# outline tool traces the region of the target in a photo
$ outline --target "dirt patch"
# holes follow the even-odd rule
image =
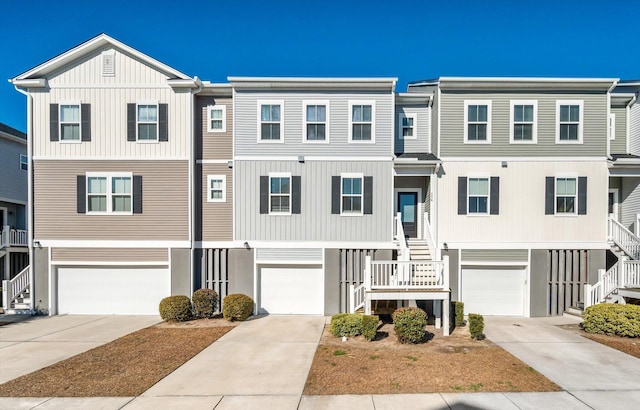
[[[616,336],[611,336],[589,333],[583,330],[580,324],[569,324],[567,325],[560,325],[559,327],[577,334],[581,336],[615,349],[638,358],[640,358],[640,338],[628,338]]]
[[[229,322],[218,319],[177,323],[165,323],[137,331],[121,338],[50,366],[0,385],[0,396],[19,397],[85,397],[138,396],[233,328]]]
[[[476,341],[471,339],[467,327],[456,329],[450,337],[444,337],[441,331],[429,326],[426,341],[416,345],[405,345],[398,343],[391,323],[386,323],[379,329],[377,338],[370,343],[361,337],[350,338],[345,342],[331,334],[327,325],[318,348],[303,393],[310,395],[423,393],[442,392],[525,392],[560,391],[559,387],[530,367],[488,340]]]

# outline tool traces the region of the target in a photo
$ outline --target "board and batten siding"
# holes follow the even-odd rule
[[[393,215],[392,204],[392,162],[383,162],[365,161],[361,162],[317,161],[309,161],[302,163],[291,161],[234,161],[236,198],[242,199],[234,201],[236,225],[235,230],[235,239],[240,241],[259,240],[302,241],[363,241],[368,242],[392,240],[391,223]],[[352,216],[342,216],[331,213],[332,176],[338,176],[342,173],[361,173],[365,176],[373,176],[373,211],[372,215]],[[271,172],[289,172],[294,176],[301,176],[301,214],[287,215],[260,214],[260,176],[267,176]]]
[[[426,104],[416,105],[396,105],[395,118],[396,124],[394,132],[395,138],[394,153],[426,153],[431,152],[431,108]],[[401,139],[402,132],[400,118],[400,114],[415,114],[417,117],[414,127],[415,139]]]
[[[236,91],[234,98],[235,122],[235,155],[262,155],[297,156],[304,155],[327,156],[391,156],[393,152],[394,118],[393,93],[357,93],[327,92],[323,93],[265,92]],[[365,142],[349,143],[349,101],[375,101],[375,143]],[[304,112],[303,102],[313,100],[329,101],[328,132],[329,143],[303,142]],[[281,136],[284,143],[258,142],[258,104],[259,100],[275,100],[284,102]]]
[[[629,110],[629,119],[630,153],[636,155],[640,155],[640,102],[636,102]]]
[[[197,202],[201,204],[200,210],[196,209],[196,240],[213,241],[229,241],[233,239],[233,171],[225,164],[202,164],[197,166],[201,177],[200,192],[200,197]],[[226,179],[226,198],[225,202],[208,202],[208,175],[224,175]]]
[[[615,115],[615,139],[611,140],[610,146],[610,150],[611,154],[623,154],[627,153],[627,111],[626,107],[611,107],[611,113]]]
[[[463,249],[461,252],[461,261],[466,262],[528,262],[528,249]]]
[[[475,93],[451,91],[443,91],[440,99],[441,121],[440,157],[519,156],[528,156],[532,157],[551,156],[573,157],[577,156],[596,157],[606,157],[606,151],[608,120],[607,115],[607,98],[605,93],[596,94],[524,93]],[[537,144],[510,144],[510,118],[511,100],[538,100]],[[492,100],[491,144],[464,143],[464,100]],[[556,104],[557,100],[582,100],[584,109],[583,128],[583,144],[556,144]]]
[[[636,233],[636,216],[640,211],[640,177],[621,177],[622,184],[622,188],[620,192],[620,216],[619,214],[620,221],[624,226],[632,232]]]
[[[81,262],[168,262],[168,248],[51,248],[51,257],[52,261]]]
[[[189,203],[188,182],[189,166],[188,161],[156,161],[76,160],[35,160],[34,165],[34,239],[42,240],[189,240]],[[142,213],[129,215],[94,215],[77,213],[77,176],[88,172],[131,172],[142,177],[142,193],[143,205]]]
[[[19,201],[23,203],[27,202],[27,196],[28,175],[27,171],[21,169],[20,159],[20,155],[27,155],[27,150],[26,143],[24,144],[0,137],[0,199]]]
[[[197,104],[196,123],[202,125],[196,129],[196,159],[215,160],[231,160],[233,156],[233,106],[231,98],[222,98],[206,96],[197,98]],[[209,120],[208,106],[217,105],[226,106],[226,132],[208,132]]]
[[[444,175],[438,180],[439,242],[474,243],[516,243],[539,244],[543,247],[545,242],[578,242],[582,243],[591,242],[598,246],[606,243],[607,181],[608,177],[607,162],[603,161],[582,161],[578,162],[552,161],[547,162],[509,161],[507,167],[503,168],[500,162],[445,161],[442,166]],[[564,176],[587,177],[587,214],[566,216],[545,215],[545,177]],[[458,177],[473,177],[476,176],[499,177],[499,215],[458,215]]]

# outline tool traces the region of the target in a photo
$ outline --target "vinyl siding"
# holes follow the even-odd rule
[[[27,171],[21,169],[20,164],[20,154],[27,155],[27,150],[26,145],[0,137],[0,200],[8,200],[19,201],[25,203],[27,202],[27,189],[28,175]]]
[[[620,221],[626,228],[635,233],[636,216],[640,211],[640,177],[622,177],[622,188],[620,194]]]
[[[201,125],[196,132],[196,159],[223,160],[231,160],[233,155],[233,106],[231,98],[198,97],[197,106],[196,123]],[[226,106],[226,132],[222,133],[212,133],[208,132],[209,114],[207,108],[210,105],[221,105]]]
[[[396,125],[395,130],[395,143],[394,153],[422,153],[431,152],[431,109],[425,104],[423,105],[396,105],[395,116]],[[416,124],[414,124],[415,139],[401,139],[400,114],[417,114]]]
[[[618,108],[620,107],[611,107],[611,113],[615,115],[615,139],[611,141],[610,153],[615,154],[622,154],[627,153],[626,129],[627,125],[627,111],[626,107]]]
[[[235,155],[277,155],[357,156],[391,156],[393,150],[394,121],[393,93],[348,93],[326,92],[322,93],[262,92],[237,91],[234,96],[235,124]],[[349,101],[375,100],[375,143],[349,143]],[[304,100],[329,100],[329,129],[327,133],[330,143],[303,143],[303,131],[304,121],[303,104]],[[258,100],[284,100],[283,119],[281,133],[284,143],[258,143]]]
[[[225,164],[203,164],[197,166],[201,177],[201,182],[199,190],[201,196],[197,202],[201,204],[201,208],[196,210],[196,218],[201,218],[200,223],[196,222],[196,240],[215,241],[233,240],[233,171]],[[226,175],[226,202],[208,202],[207,175]]]
[[[302,248],[294,249],[290,248],[282,249],[265,248],[256,250],[256,261],[259,263],[275,262],[274,263],[285,261],[290,262],[299,262],[303,263],[307,262],[322,263],[323,259],[323,249],[312,249]]]
[[[188,240],[189,224],[188,161],[136,161],[36,160],[34,164],[34,234],[36,240],[49,239],[92,240]],[[77,175],[82,175],[88,172],[130,172],[143,177],[143,213],[130,215],[93,215],[77,213]]]
[[[465,249],[461,251],[461,261],[478,262],[528,262],[528,249]]]
[[[165,248],[154,249],[142,248],[51,248],[51,257],[52,261],[97,262],[168,262],[168,250]]]
[[[606,242],[607,182],[608,176],[606,160],[601,161],[567,162],[551,162],[509,161],[507,168],[502,168],[500,161],[466,162],[445,161],[442,167],[443,176],[438,180],[439,242],[461,243],[460,247],[464,248],[464,243],[533,243],[543,247],[545,242],[566,242],[568,247],[573,242],[591,242],[600,246]],[[562,175],[587,176],[587,215],[564,216],[545,215],[545,177]],[[481,176],[500,177],[500,209],[498,215],[479,216],[473,215],[457,215],[458,194],[457,181],[458,176]]]
[[[629,126],[630,148],[630,153],[636,155],[640,155],[640,102],[636,102],[629,110]]]
[[[391,227],[393,202],[391,197],[392,177],[392,162],[367,162],[311,161],[300,163],[292,161],[235,161],[235,190],[238,200],[234,201],[236,226],[235,233],[235,240],[328,241],[392,241]],[[346,172],[358,173],[373,177],[373,215],[345,216],[331,214],[331,177]],[[301,175],[301,214],[283,216],[277,215],[260,214],[259,181],[261,175],[267,175],[271,172],[291,172],[292,176]]]
[[[606,94],[515,93],[478,93],[443,91],[441,95],[441,157],[512,156],[561,156],[565,157],[580,156],[606,157],[606,140],[608,123]],[[464,100],[492,100],[492,110],[491,144],[464,144]],[[510,100],[538,100],[538,110],[537,144],[510,144]],[[582,100],[584,109],[583,144],[556,144],[556,100]]]

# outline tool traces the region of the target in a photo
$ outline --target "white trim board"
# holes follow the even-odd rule
[[[168,261],[162,262],[164,261],[143,262],[139,261],[135,262],[129,261],[60,261],[56,260],[49,263],[53,266],[57,265],[80,266],[162,266],[169,267],[170,263]]]
[[[40,247],[57,247],[80,248],[94,248],[98,247],[107,248],[191,248],[191,244],[189,240],[177,241],[172,241],[120,240],[50,240],[34,238],[34,242],[40,242]]]
[[[384,161],[393,162],[393,155],[385,156],[343,156],[345,157],[337,156],[309,156],[305,155],[295,156],[275,156],[266,154],[268,155],[242,155],[234,156],[234,160],[239,161],[295,161],[297,162],[300,156],[304,157],[305,162],[312,161]]]
[[[602,242],[517,242],[507,243],[485,242],[451,242],[444,240],[442,242],[447,244],[447,249],[483,249],[481,250],[495,249],[558,249],[562,250],[567,249],[611,249],[605,238]]]

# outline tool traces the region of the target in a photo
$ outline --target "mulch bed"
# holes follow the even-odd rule
[[[220,319],[208,320],[205,319],[177,324],[166,323],[143,329],[35,372],[28,374],[0,385],[0,396],[17,397],[97,397],[120,396],[138,396],[233,328],[231,323]]]
[[[467,328],[457,328],[450,337],[442,337],[442,331],[431,326],[427,328],[429,335],[424,343],[413,345],[399,344],[393,332],[393,324],[385,323],[378,331],[378,337],[370,343],[360,336],[343,342],[330,333],[330,327],[326,326],[303,392],[308,395],[369,394],[429,393],[438,392],[540,392],[561,390],[558,386],[524,363],[488,340],[476,341],[471,339]]]
[[[628,338],[616,336],[610,336],[599,334],[595,334],[589,333],[583,330],[580,324],[570,324],[568,325],[562,325],[559,327],[573,332],[581,336],[615,349],[635,357],[640,358],[640,338]]]

